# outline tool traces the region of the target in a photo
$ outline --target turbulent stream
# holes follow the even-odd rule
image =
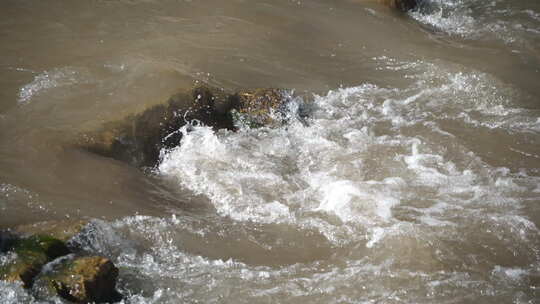
[[[120,269],[118,288],[127,303],[540,303],[540,2],[533,0],[428,0],[416,11],[400,14],[371,1],[350,0],[256,1],[178,0],[70,1],[3,0],[0,5],[0,229],[45,220],[72,218],[92,219],[93,225],[80,241],[88,251],[110,257]],[[289,122],[282,127],[217,131],[195,123],[179,130],[185,134],[179,146],[163,152],[158,166],[144,170],[71,147],[79,134],[165,99],[193,79],[229,88],[284,87],[297,96],[288,108]],[[17,284],[0,281],[0,303],[63,303],[59,298],[44,299]],[[0,255],[0,264],[10,258]]]

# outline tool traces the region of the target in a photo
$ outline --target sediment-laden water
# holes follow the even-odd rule
[[[202,1],[2,1],[0,11],[0,228],[54,219],[90,218],[95,227],[79,240],[88,251],[110,257],[120,269],[118,288],[128,303],[539,303],[540,291],[540,1],[476,0],[424,1],[419,10],[402,15],[370,1]],[[289,121],[284,127],[219,131],[197,124],[185,126],[181,146],[164,151],[157,167],[143,170],[72,147],[79,134],[163,100],[191,83],[193,78],[226,88],[284,87],[298,96],[288,109]],[[0,281],[0,303],[63,302],[58,298],[43,299],[16,284]],[[0,255],[0,264],[10,260],[10,255]]]

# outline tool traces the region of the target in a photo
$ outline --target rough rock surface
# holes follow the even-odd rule
[[[11,232],[17,234],[17,235],[28,236],[36,234],[41,234],[50,236],[57,239],[65,242],[69,240],[73,237],[81,232],[88,223],[88,220],[63,220],[61,221],[46,221],[25,225],[18,226],[12,229],[11,228]]]
[[[32,285],[35,277],[43,266],[47,263],[58,257],[71,253],[62,241],[46,235],[35,235],[30,237],[13,241],[9,250],[16,254],[14,261],[5,265],[0,268],[0,279],[14,282],[19,281],[23,282],[24,286],[28,288]]]
[[[216,128],[232,128],[232,123],[227,118],[227,97],[217,90],[211,90],[205,87],[198,87],[189,92],[181,92],[171,97],[166,103],[156,105],[138,114],[131,115],[122,120],[105,124],[101,130],[84,135],[81,146],[86,149],[101,155],[114,158],[138,166],[152,166],[158,161],[160,149],[174,147],[180,142],[181,133],[177,130],[189,121],[197,120]]]
[[[273,126],[281,124],[282,122],[279,118],[284,111],[283,107],[286,105],[290,98],[284,90],[276,89],[256,89],[252,90],[242,90],[230,97],[233,101],[232,117],[234,121],[238,121],[242,124],[250,127]]]
[[[32,288],[34,292],[43,292],[46,298],[58,295],[70,301],[82,303],[99,302],[113,302],[121,300],[121,295],[116,291],[115,287],[118,274],[118,270],[110,260],[104,257],[96,256],[75,256],[63,241],[55,237],[43,233],[48,232],[63,239],[68,240],[79,234],[86,225],[86,221],[62,221],[58,222],[44,222],[17,227],[9,232],[4,231],[0,234],[1,238],[2,251],[11,256],[0,267],[0,279],[12,282],[21,282],[25,288]],[[28,236],[24,235],[34,232],[42,233]],[[75,249],[79,254],[83,253]]]
[[[199,86],[189,91],[176,94],[163,104],[156,105],[138,114],[130,116],[123,120],[107,123],[98,131],[85,134],[79,146],[92,152],[126,162],[133,165],[146,167],[153,166],[158,162],[160,153],[163,148],[171,148],[179,145],[182,135],[179,129],[190,121],[198,121],[215,129],[224,129],[235,130],[235,122],[239,119],[246,121],[248,126],[255,127],[275,122],[271,117],[270,113],[277,110],[288,100],[284,90],[276,89],[266,89],[242,90],[235,93],[227,92],[221,89],[204,86]]]
[[[110,260],[106,258],[98,256],[90,256],[88,257],[76,257],[73,259],[67,259],[60,264],[55,271],[46,275],[40,279],[43,281],[60,296],[72,302],[80,303],[101,302],[115,302],[121,300],[121,295],[116,291],[115,287],[118,274],[118,270]]]

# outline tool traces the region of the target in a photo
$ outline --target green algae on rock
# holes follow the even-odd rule
[[[30,237],[16,240],[14,240],[9,250],[14,252],[17,255],[14,261],[5,265],[0,268],[0,278],[4,280],[13,282],[17,281],[21,281],[26,288],[31,287],[36,276],[44,265],[58,257],[69,254],[70,252],[65,243],[57,239],[47,235],[35,235]]]
[[[78,234],[82,232],[84,228],[88,225],[89,221],[85,220],[62,220],[58,221],[46,221],[25,225],[18,226],[11,229],[11,233],[16,233],[17,235],[28,236],[32,235],[39,234],[47,235],[62,241],[66,242]]]
[[[58,295],[69,301],[82,303],[119,301],[121,296],[115,289],[116,280],[118,276],[118,270],[109,259],[99,256],[75,256],[64,241],[72,240],[76,236],[82,233],[88,222],[78,220],[76,221],[58,221],[43,222],[16,227],[9,231],[2,231],[2,249],[11,257],[0,264],[0,279],[11,282],[21,282],[24,288],[32,288],[32,293],[39,298],[44,294],[44,299]],[[82,250],[72,248],[77,254],[81,254]],[[28,236],[24,235],[35,232],[40,233]]]
[[[52,294],[56,293],[63,298],[72,302],[81,303],[89,303],[116,302],[121,300],[121,296],[115,288],[118,275],[118,269],[109,259],[98,256],[89,256],[87,257],[78,257],[70,258],[60,261],[55,270],[40,276],[39,280],[44,284],[47,291]]]

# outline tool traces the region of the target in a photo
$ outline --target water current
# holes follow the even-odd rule
[[[403,15],[371,1],[348,0],[277,1],[171,1],[56,1],[4,0],[0,7],[0,229],[45,220],[84,218],[92,220],[91,228],[77,240],[87,251],[107,256],[120,268],[118,288],[128,303],[540,303],[540,2],[521,0],[425,0],[419,9]],[[178,131],[185,133],[179,146],[162,151],[158,166],[142,170],[71,146],[79,134],[163,100],[195,79],[228,88],[284,87],[297,97],[288,107],[288,124],[277,128],[241,128],[237,133],[193,123]],[[0,281],[0,303],[63,303],[59,298],[44,299],[18,284]],[[0,265],[12,257],[0,254]]]

